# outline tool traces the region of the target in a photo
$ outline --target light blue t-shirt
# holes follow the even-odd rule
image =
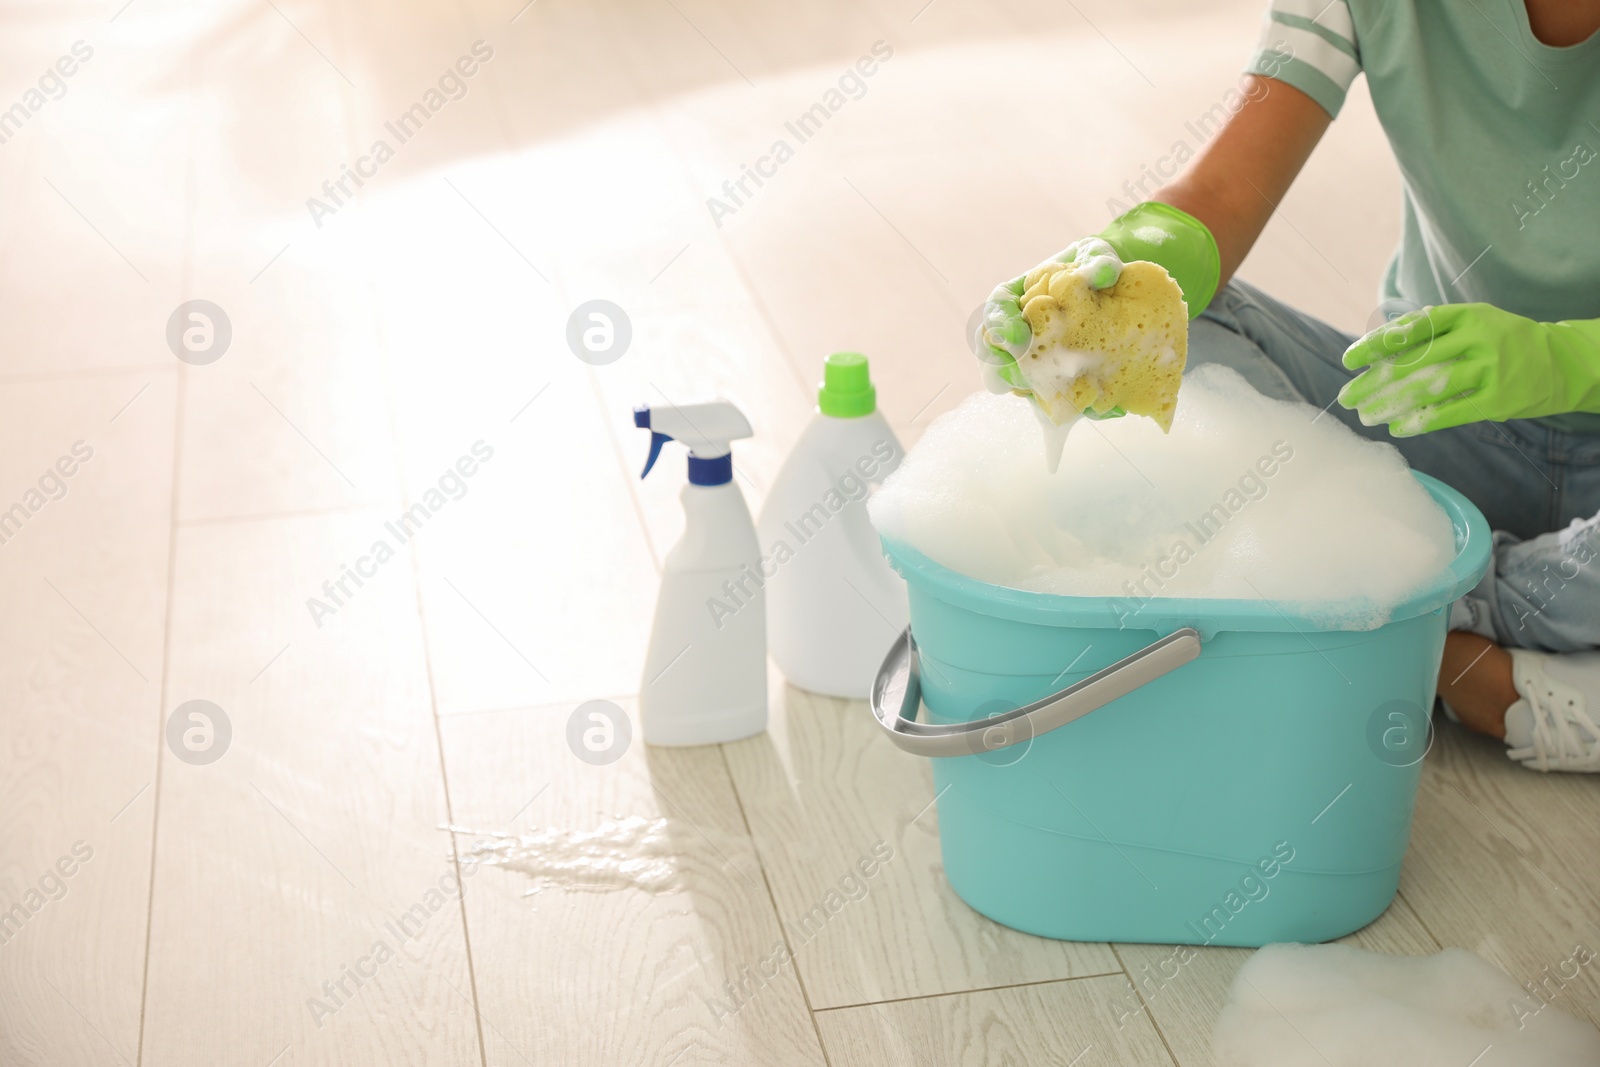
[[[1248,72],[1278,79],[1304,92],[1335,117],[1356,74],[1365,72],[1374,106],[1399,165],[1403,183],[1401,240],[1383,280],[1383,296],[1421,305],[1482,301],[1539,321],[1600,318],[1600,33],[1572,47],[1553,47],[1536,40],[1522,0],[1273,0]],[[1569,414],[1539,421],[1564,429],[1600,433],[1600,415]]]

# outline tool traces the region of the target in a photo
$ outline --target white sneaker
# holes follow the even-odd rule
[[[1521,697],[1506,712],[1506,737],[1509,757],[1537,771],[1600,772],[1600,724],[1595,720],[1600,711],[1600,651],[1553,655],[1512,648],[1511,653],[1514,687]]]

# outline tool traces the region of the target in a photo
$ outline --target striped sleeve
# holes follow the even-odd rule
[[[1261,35],[1246,72],[1280,80],[1308,94],[1331,115],[1336,116],[1344,101],[1348,89],[1361,69],[1356,34],[1348,0],[1272,0],[1264,21]]]

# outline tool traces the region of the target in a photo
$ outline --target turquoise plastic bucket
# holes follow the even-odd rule
[[[1290,607],[1265,601],[1152,599],[1131,617],[1122,601],[1025,592],[984,583],[953,572],[903,544],[884,540],[885,551],[909,590],[911,660],[930,724],[970,723],[1013,711],[1094,674],[1163,638],[1200,644],[1198,656],[1061,726],[989,751],[932,760],[944,869],[954,890],[977,911],[1007,926],[1058,939],[1256,946],[1281,941],[1318,942],[1348,934],[1380,916],[1394,896],[1408,839],[1450,603],[1477,584],[1488,566],[1491,536],[1481,513],[1459,493],[1429,476],[1415,474],[1453,523],[1457,553],[1449,569],[1398,609],[1383,627],[1363,632],[1329,629]]]

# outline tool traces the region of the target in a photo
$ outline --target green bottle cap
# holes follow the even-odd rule
[[[818,407],[822,414],[835,417],[860,417],[874,412],[876,408],[876,393],[870,379],[868,361],[864,355],[854,352],[838,352],[827,355],[824,365],[824,379],[818,391]]]

